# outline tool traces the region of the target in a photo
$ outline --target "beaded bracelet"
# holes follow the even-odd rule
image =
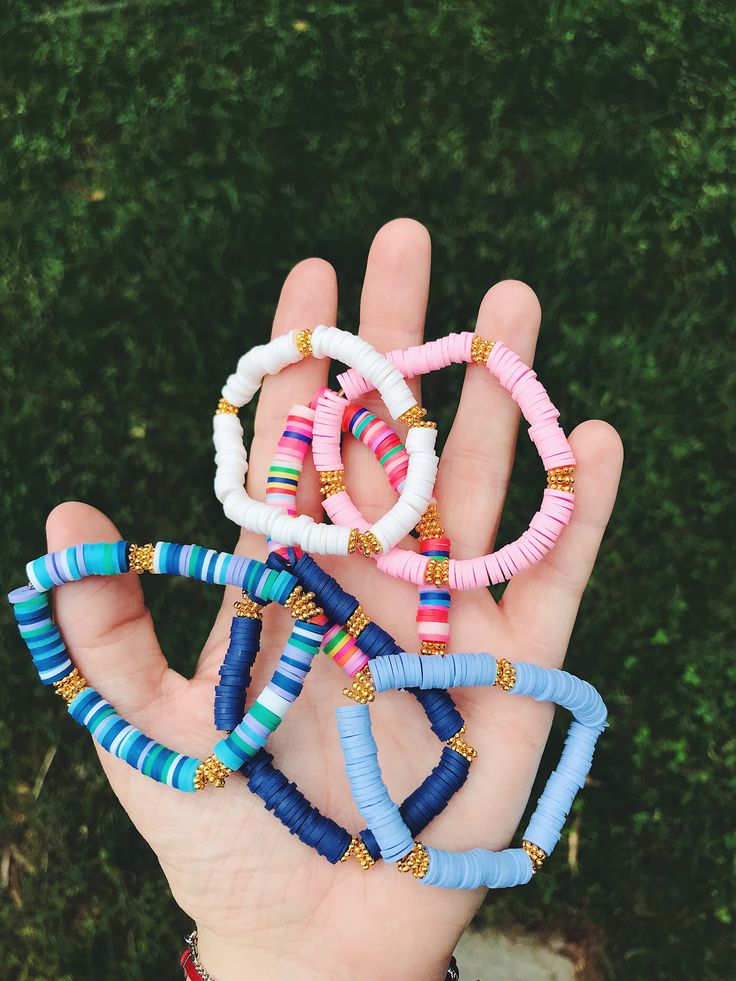
[[[214,418],[214,441],[216,452],[215,492],[229,518],[250,531],[272,537],[287,546],[298,545],[312,554],[350,554],[357,549],[367,555],[387,551],[405,536],[424,514],[432,494],[438,463],[435,447],[437,433],[434,424],[425,420],[426,410],[417,404],[399,371],[362,339],[336,328],[319,325],[313,330],[294,331],[252,349],[239,360],[236,372],[227,379]],[[365,531],[317,523],[307,515],[291,516],[282,509],[249,498],[244,486],[248,463],[238,409],[249,403],[260,387],[265,374],[277,374],[285,367],[311,355],[320,358],[331,357],[350,365],[360,361],[362,371],[381,395],[390,413],[411,427],[406,443],[409,463],[404,492],[386,514]]]
[[[409,654],[394,655],[371,664],[369,668],[377,692],[409,685],[459,687],[496,685],[513,695],[527,695],[538,701],[551,701],[570,710],[574,716],[557,769],[551,774],[525,832],[521,848],[508,848],[498,853],[481,848],[463,852],[442,851],[417,843],[391,798],[381,776],[368,705],[341,707],[336,710],[346,770],[356,805],[373,830],[385,860],[396,862],[400,872],[410,872],[424,884],[453,888],[503,888],[527,883],[554,849],[575,796],[586,782],[597,740],[606,725],[607,708],[595,688],[567,672],[523,662],[514,663],[483,653],[425,657]]]
[[[260,562],[196,546],[183,546],[164,542],[140,547],[124,541],[73,546],[62,551],[50,553],[28,563],[26,568],[30,584],[8,594],[17,624],[43,683],[54,687],[66,701],[70,715],[88,730],[102,747],[148,777],[188,793],[202,788],[208,783],[223,787],[226,776],[252,758],[265,744],[299,694],[326,628],[312,597],[306,596],[294,577],[285,570],[274,570]],[[290,609],[296,621],[271,680],[226,739],[219,740],[211,757],[202,760],[180,754],[154,741],[119,716],[112,705],[87,683],[72,662],[56,623],[52,619],[48,592],[54,587],[94,575],[111,576],[134,570],[198,578],[206,582],[244,586],[262,602],[276,601]]]
[[[262,747],[298,693],[329,621],[315,605],[314,592],[298,583],[315,586],[330,616],[350,620],[359,602],[322,571],[310,557],[303,554],[292,573],[283,568],[283,561],[275,556],[277,568],[243,557],[202,548],[162,542],[139,547],[123,541],[75,546],[31,561],[26,567],[30,585],[14,590],[9,596],[18,625],[43,683],[52,686],[66,700],[71,717],[86,727],[101,746],[150,778],[188,793],[210,784],[221,788],[230,772],[241,768],[251,788],[291,831],[334,864],[354,854],[363,868],[370,868],[381,854],[369,830],[355,837],[318,811],[285,776],[272,765],[272,758]],[[49,593],[52,587],[91,576],[123,574],[130,571],[187,576],[222,585],[235,585],[248,592],[239,613],[260,627],[255,608],[273,601],[286,605],[298,618],[271,681],[235,729],[215,746],[215,752],[206,760],[185,756],[156,742],[120,717],[106,700],[86,683],[74,666],[51,615]],[[472,751],[461,739],[465,724],[446,692],[414,690],[438,738],[447,742],[439,764],[401,807],[407,823],[417,833],[444,808],[467,777]],[[233,697],[242,710],[254,655],[252,629],[235,616],[224,666],[234,666],[238,675],[234,691],[229,674],[221,669],[220,692],[219,721],[233,710]],[[392,638],[371,620],[359,632],[362,660],[401,652]],[[375,694],[365,680],[358,679],[350,691],[353,698],[371,700]],[[245,648],[246,670],[234,664],[238,648]]]
[[[307,451],[312,444],[315,410],[311,407],[296,405],[289,412],[285,429],[278,443],[267,479],[266,502],[282,507],[290,515],[296,515],[296,496]],[[318,398],[331,397],[336,400],[345,426],[356,438],[370,447],[385,470],[394,489],[401,494],[408,467],[408,454],[395,432],[385,423],[366,409],[351,405],[325,389]],[[445,653],[449,637],[450,592],[438,581],[423,585],[419,591],[419,604],[416,616],[422,653]],[[450,541],[444,534],[436,505],[433,501],[417,526],[421,552],[440,567],[449,557]],[[342,472],[333,474],[323,466],[319,457],[315,455],[315,466],[321,474],[321,485],[326,507],[332,496],[346,491],[341,479]],[[289,558],[290,550],[269,538],[267,548],[285,558]],[[366,530],[368,525],[359,514],[360,530]],[[377,556],[379,569],[386,558],[386,554]],[[332,644],[333,636],[328,634],[327,643]]]
[[[394,549],[380,564],[384,572],[416,584],[432,581],[437,574],[452,589],[476,589],[503,582],[532,566],[553,548],[564,526],[569,522],[574,504],[575,458],[563,431],[557,421],[559,414],[533,370],[503,343],[486,340],[469,332],[463,332],[407,349],[390,352],[385,356],[407,378],[423,375],[455,363],[475,364],[486,368],[510,394],[529,424],[529,436],[536,447],[547,473],[547,484],[539,511],[533,517],[528,529],[515,541],[487,555],[472,559],[450,560],[440,568],[427,557],[405,549]],[[346,494],[337,494],[326,501],[326,508],[333,521],[359,526],[359,513]],[[372,382],[353,368],[337,376],[347,398],[352,401],[374,388]],[[318,403],[315,421],[315,455],[321,451],[318,445],[325,431],[331,450],[339,452],[339,437],[334,437],[334,417],[322,413],[323,408]],[[338,456],[333,453],[331,458],[336,470],[343,466]]]

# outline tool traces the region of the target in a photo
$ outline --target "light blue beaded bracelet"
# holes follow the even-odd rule
[[[578,790],[582,788],[589,772],[597,740],[606,725],[607,710],[598,692],[588,683],[564,671],[544,668],[530,663],[498,660],[488,653],[463,653],[443,656],[392,655],[370,662],[369,669],[377,692],[404,687],[424,689],[497,685],[512,695],[526,695],[538,701],[553,702],[569,710],[574,715],[557,768],[549,778],[525,832],[521,848],[509,848],[497,853],[483,848],[464,852],[443,851],[415,843],[395,803],[391,799],[380,772],[368,704],[337,708],[337,722],[348,777],[356,805],[375,836],[385,860],[397,862],[400,872],[411,872],[422,884],[460,889],[509,887],[526,883],[556,847],[563,826]]]

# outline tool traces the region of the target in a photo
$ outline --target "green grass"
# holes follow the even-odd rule
[[[482,293],[499,278],[523,278],[538,292],[545,313],[538,364],[567,424],[600,415],[619,427],[628,449],[621,497],[572,641],[569,665],[601,687],[613,721],[573,820],[580,837],[578,872],[568,866],[565,843],[533,888],[488,898],[483,915],[540,929],[552,923],[601,952],[607,976],[617,979],[732,978],[734,736],[733,579],[726,571],[734,534],[734,312],[736,124],[732,5],[701,0],[605,0],[601,2],[289,3],[10,3],[0,23],[0,406],[3,588],[19,583],[25,561],[44,550],[44,516],[59,499],[84,498],[108,511],[130,535],[229,544],[233,535],[213,497],[208,412],[235,352],[264,339],[281,279],[292,263],[314,253],[333,261],[340,278],[342,323],[354,323],[364,257],[373,232],[388,218],[407,213],[427,224],[435,246],[429,336],[471,326]],[[3,609],[0,826],[7,884],[0,911],[4,969],[23,981],[82,979],[172,977],[185,921],[169,897],[157,865],[106,787],[85,735],[63,720],[58,703],[37,684]],[[218,598],[200,591],[186,609],[159,583],[150,597],[171,661],[186,671]],[[513,482],[507,530],[527,515],[539,479],[532,453],[524,451]],[[51,747],[58,748],[42,786],[34,782]]]

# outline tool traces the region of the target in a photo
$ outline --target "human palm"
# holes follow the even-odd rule
[[[201,961],[217,981],[264,976],[270,978],[442,978],[453,947],[483,898],[484,891],[448,891],[424,887],[383,862],[364,873],[353,860],[334,867],[290,835],[235,774],[223,789],[184,796],[147,779],[103,751],[99,756],[116,795],[157,855],[177,902],[199,924]],[[207,756],[217,737],[212,722],[213,688],[224,653],[237,590],[229,589],[191,681],[168,667],[144,604],[138,576],[91,579],[56,590],[56,620],[84,676],[113,702],[120,714],[161,742],[193,756]],[[451,649],[478,650],[558,668],[562,663],[577,609],[615,498],[622,458],[619,436],[605,423],[586,421],[570,437],[578,461],[574,517],[551,554],[511,583],[497,606],[486,590],[453,594]],[[421,837],[441,848],[506,847],[526,804],[551,721],[552,707],[524,699],[507,699],[497,689],[471,689],[452,693],[467,723],[467,739],[479,750],[466,785]],[[442,456],[436,494],[455,558],[463,558],[489,551],[498,525],[514,450],[518,414],[511,400],[486,372],[469,367],[458,411]],[[333,709],[343,702],[344,673],[320,656],[288,718],[268,743],[278,765],[323,812],[355,833],[364,826],[349,795]],[[362,296],[360,335],[382,351],[422,342],[430,269],[430,239],[421,225],[402,218],[383,227],[371,247]],[[403,800],[437,763],[441,748],[417,702],[405,693],[382,694],[372,708],[382,768],[394,800]],[[406,650],[416,650],[416,587],[383,576],[369,560],[356,556],[318,560]],[[308,402],[327,376],[327,363],[309,359],[265,381],[257,413],[247,490],[262,500],[269,462],[291,404]],[[274,334],[337,321],[337,291],[333,269],[321,260],[308,260],[295,267],[286,280],[275,317]],[[489,290],[480,307],[476,332],[502,341],[531,362],[541,315],[535,295],[520,282],[504,282]],[[345,448],[347,483],[367,519],[377,518],[392,502],[390,485],[369,451],[353,442]],[[120,536],[107,517],[88,506],[74,503],[54,509],[47,526],[49,549]],[[267,683],[289,630],[289,615],[274,607],[267,611],[251,688],[255,694]],[[320,515],[317,478],[306,467],[298,499],[299,510]],[[244,532],[236,551],[263,558],[264,541]]]

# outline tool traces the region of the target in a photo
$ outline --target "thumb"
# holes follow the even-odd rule
[[[150,615],[145,605],[139,578],[135,573],[105,577],[91,577],[54,589],[54,617],[74,663],[87,681],[115,706],[118,712],[134,721],[135,716],[156,699],[170,670],[159,645]],[[76,502],[67,502],[56,507],[47,518],[46,532],[49,551],[58,551],[80,543],[113,542],[123,538],[110,519],[94,507]]]

